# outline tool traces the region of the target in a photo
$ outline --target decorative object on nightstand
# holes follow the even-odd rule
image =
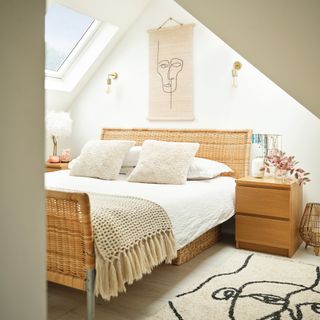
[[[52,155],[50,156],[48,161],[54,163],[59,163],[60,161],[60,157],[58,156],[58,152],[57,147],[58,137],[68,136],[71,134],[72,126],[72,120],[70,117],[70,113],[66,112],[56,112],[52,111],[47,114],[46,119],[46,128],[47,132],[51,135],[53,143],[53,148]]]
[[[46,172],[51,172],[55,171],[64,170],[68,169],[68,163],[53,163],[47,162],[46,165]]]
[[[299,229],[301,237],[306,244],[306,248],[309,245],[313,246],[314,248],[315,255],[320,256],[320,203],[307,203],[303,216],[301,220]]]
[[[263,178],[264,174],[264,157],[256,157],[252,160],[251,165],[251,176],[255,178]]]
[[[61,157],[60,158],[61,162],[66,163],[70,162],[71,160],[71,152],[70,148],[66,148],[68,149],[63,149],[61,153]]]
[[[277,150],[281,149],[282,145],[282,135],[278,134],[270,133],[269,134],[265,133],[253,133],[252,138],[252,147],[251,149],[252,153],[252,157],[256,156],[260,156],[265,157],[273,150],[277,149]]]
[[[266,171],[270,174],[270,168],[273,167],[275,168],[275,178],[278,178],[284,181],[291,178],[295,178],[300,185],[305,184],[310,181],[308,175],[311,173],[306,172],[301,168],[295,168],[298,163],[295,159],[295,156],[287,156],[285,152],[275,149],[266,157],[265,166]]]
[[[281,140],[282,136],[278,134],[264,134],[256,133],[252,135],[252,141],[251,156],[252,160],[251,165],[251,176],[256,178],[260,178],[264,177],[265,172],[264,171],[265,166],[264,165],[265,159],[272,151],[281,147]]]
[[[302,213],[302,188],[296,181],[290,180],[285,183],[273,178],[256,179],[251,177],[247,177],[236,180],[236,247],[246,249],[282,255],[291,257],[302,242],[299,233],[299,224]]]

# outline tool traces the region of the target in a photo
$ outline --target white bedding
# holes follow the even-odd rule
[[[168,215],[173,225],[173,232],[177,242],[177,249],[181,248],[195,239],[205,232],[217,225],[229,219],[234,213],[235,180],[230,177],[218,177],[210,180],[190,181],[183,185],[171,185],[155,184],[135,183],[126,181],[126,176],[120,175],[119,179],[115,181],[102,180],[90,178],[70,176],[68,170],[62,170],[45,174],[45,187],[52,190],[63,189],[67,191],[74,190],[81,192],[91,193],[102,193],[120,195],[134,196],[146,199],[155,202],[164,208]]]

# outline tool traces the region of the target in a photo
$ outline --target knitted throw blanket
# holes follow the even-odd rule
[[[151,272],[153,267],[158,265],[164,261],[169,264],[176,256],[177,252],[173,235],[171,222],[164,209],[157,204],[147,200],[134,197],[124,196],[93,194],[89,194],[96,256],[96,270],[95,295],[100,295],[107,300],[118,295],[118,292],[126,292],[125,283],[132,284],[134,280],[141,279],[143,275]]]

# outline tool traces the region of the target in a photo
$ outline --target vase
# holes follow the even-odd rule
[[[279,180],[283,183],[288,182],[288,180],[290,180],[289,176],[288,175],[288,170],[280,169],[278,167],[275,171],[275,178]]]

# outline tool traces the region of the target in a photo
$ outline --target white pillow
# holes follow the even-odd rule
[[[210,179],[220,175],[220,174],[225,173],[233,172],[233,170],[225,164],[223,163],[207,159],[201,158],[194,158],[188,172],[187,177],[188,180],[195,180]]]
[[[116,179],[118,175],[125,156],[129,150],[135,143],[134,141],[110,140],[93,140],[86,143],[81,152],[80,156],[76,160],[71,167],[70,175],[75,176],[81,176],[112,180]]]
[[[126,155],[122,165],[122,167],[134,167],[137,165],[138,161],[142,148],[141,146],[133,146]]]
[[[68,163],[68,169],[72,169],[73,165],[75,164],[79,157],[76,158],[72,160]]]
[[[199,147],[199,143],[188,143],[170,142],[151,140],[147,140],[143,143],[140,156],[137,165],[130,175],[127,181],[134,182],[154,183],[171,184],[182,184],[186,182],[188,170],[195,155]]]

